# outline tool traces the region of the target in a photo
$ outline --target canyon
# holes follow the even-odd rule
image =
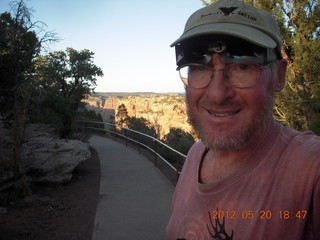
[[[119,106],[123,104],[127,108],[128,116],[138,118],[144,118],[148,120],[152,126],[158,130],[160,138],[170,132],[170,128],[179,128],[186,132],[193,134],[192,128],[188,122],[185,100],[184,96],[180,94],[152,94],[154,93],[144,94],[120,95],[112,94],[114,95],[102,94],[101,93],[90,96],[85,101],[87,110],[93,110],[101,115],[104,122],[108,122],[110,123],[117,122],[117,113]]]

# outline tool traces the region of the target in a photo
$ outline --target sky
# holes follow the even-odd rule
[[[94,63],[103,70],[104,76],[97,80],[96,92],[154,92],[158,93],[185,92],[175,65],[175,51],[170,46],[182,33],[187,20],[192,13],[203,7],[201,0],[74,0],[25,0],[26,5],[34,10],[33,15],[33,21],[42,21],[47,25],[46,31],[55,31],[61,40],[49,46],[52,51],[65,50],[68,46],[78,50],[88,49],[94,53]],[[9,4],[10,0],[0,0],[0,13],[10,10]]]

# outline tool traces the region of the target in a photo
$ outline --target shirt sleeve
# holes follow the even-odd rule
[[[318,168],[317,175],[315,181],[315,185],[313,201],[312,210],[312,226],[314,235],[314,239],[319,240],[320,240],[320,165]]]

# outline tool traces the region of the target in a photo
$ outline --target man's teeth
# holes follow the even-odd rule
[[[214,112],[209,111],[210,114],[216,117],[225,117],[237,114],[239,111],[237,111],[226,113],[221,114],[217,113],[212,113]]]

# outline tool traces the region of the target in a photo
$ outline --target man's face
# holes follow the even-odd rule
[[[238,88],[226,85],[222,71],[216,71],[211,81],[207,87],[199,89],[190,88],[186,87],[186,97],[189,119],[201,139],[210,149],[214,149],[220,151],[232,151],[239,150],[245,147],[249,144],[255,144],[263,137],[262,133],[266,130],[272,118],[274,86],[272,79],[273,77],[271,67],[267,67],[266,69],[262,69],[259,81],[255,85],[248,88]],[[212,63],[215,69],[223,69],[226,65],[217,53],[212,57]]]

